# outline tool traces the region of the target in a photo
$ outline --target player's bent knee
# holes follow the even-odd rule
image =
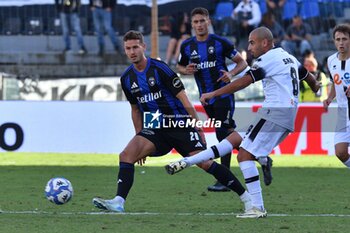
[[[349,157],[348,148],[348,144],[346,143],[339,143],[335,145],[335,153],[339,160],[341,160],[343,162],[347,161]]]
[[[340,161],[345,162],[349,159],[349,153],[347,151],[344,151],[340,152],[336,152],[336,155]]]
[[[234,131],[234,132],[231,133],[226,139],[233,145],[234,149],[239,149],[239,147],[242,141],[242,138],[239,133],[238,133]]]
[[[237,156],[237,161],[240,162],[251,160],[255,160],[256,158],[249,152],[243,148],[240,148],[239,152]]]
[[[119,160],[121,161],[125,161],[128,157],[128,153],[127,153],[124,151],[122,151],[119,155]]]
[[[138,159],[134,158],[136,156],[134,156],[130,153],[129,153],[125,150],[124,150],[119,154],[119,158],[120,162],[132,163],[132,164],[136,162],[137,160]]]

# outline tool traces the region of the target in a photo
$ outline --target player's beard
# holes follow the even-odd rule
[[[130,59],[133,64],[139,64],[141,62],[142,58],[141,56],[138,56],[134,57]]]

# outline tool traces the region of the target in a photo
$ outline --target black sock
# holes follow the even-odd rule
[[[240,182],[230,170],[224,166],[215,162],[213,162],[213,163],[207,172],[210,174],[211,174],[222,184],[226,186],[235,192],[240,196],[241,195],[245,192],[245,189]]]
[[[231,153],[227,154],[224,156],[220,158],[221,162],[222,165],[229,169],[230,169],[231,155]]]
[[[133,184],[134,178],[134,164],[122,162],[120,162],[119,165],[119,171],[117,184],[118,188],[117,191],[117,195],[123,197],[125,200]]]

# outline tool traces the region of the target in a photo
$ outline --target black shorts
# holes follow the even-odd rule
[[[156,152],[150,156],[159,156],[164,155],[170,152],[173,148],[184,157],[189,156],[189,152],[190,153],[197,150],[205,150],[206,146],[200,138],[197,130],[192,128],[185,128],[181,129],[142,129],[138,134],[138,135],[148,139],[154,144],[156,148]]]
[[[235,102],[234,95],[230,95],[224,98],[217,98],[213,104],[208,105],[204,106],[204,108],[207,114],[210,118],[215,118],[216,120],[220,120],[222,123],[222,128],[231,129],[235,129],[236,127],[235,120],[234,122],[233,116],[235,109]]]

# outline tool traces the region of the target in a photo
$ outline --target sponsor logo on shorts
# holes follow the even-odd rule
[[[155,132],[149,129],[142,129],[141,132],[146,135],[155,135]]]

